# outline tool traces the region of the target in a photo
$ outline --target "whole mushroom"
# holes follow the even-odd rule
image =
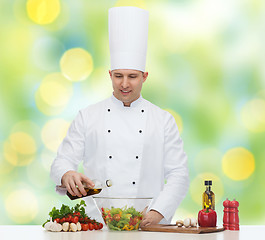
[[[190,218],[186,218],[185,220],[184,218],[184,225],[186,228],[190,227],[191,223],[191,219]]]
[[[69,222],[64,222],[62,225],[62,229],[65,233],[66,232],[69,230],[69,224],[70,226]]]
[[[178,227],[182,227],[184,224],[183,220],[178,220],[177,219],[176,224]]]
[[[191,222],[190,223],[191,227],[196,227],[197,225],[197,219],[193,218],[191,218]]]

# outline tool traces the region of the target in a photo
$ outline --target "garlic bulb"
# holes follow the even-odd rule
[[[44,226],[44,228],[48,231],[50,231],[50,226],[54,223],[52,221],[52,217],[51,217],[49,222],[47,222]]]
[[[62,225],[61,224],[56,222],[55,220],[50,227],[50,231],[55,232],[60,232],[62,229]]]
[[[61,224],[56,222],[57,221],[52,222],[52,218],[50,218],[50,222],[47,222],[44,226],[44,227],[47,231],[60,232],[62,230],[62,226]]]

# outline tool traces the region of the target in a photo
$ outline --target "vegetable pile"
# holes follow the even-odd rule
[[[134,207],[126,208],[128,207],[121,208],[117,208],[111,207],[111,209],[105,208],[101,208],[102,212],[102,215],[105,222],[108,226],[110,230],[126,231],[137,230],[138,230],[139,226],[140,223],[143,217],[143,214],[137,211],[136,211]]]
[[[81,199],[81,202],[73,207],[71,209],[69,206],[62,204],[62,205],[60,210],[53,207],[52,211],[49,212],[50,219],[48,220],[42,225],[46,230],[51,231],[70,231],[77,232],[75,231],[99,230],[103,228],[103,224],[96,221],[96,220],[89,218],[85,212],[84,206],[86,206],[85,201]]]

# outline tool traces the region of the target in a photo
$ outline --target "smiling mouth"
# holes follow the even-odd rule
[[[125,96],[129,94],[131,91],[120,90],[123,96],[124,95]]]

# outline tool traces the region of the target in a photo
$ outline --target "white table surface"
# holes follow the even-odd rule
[[[253,226],[240,226],[240,231],[232,231],[228,230],[220,232],[214,233],[195,234],[183,233],[172,233],[150,232],[137,231],[129,232],[118,232],[108,231],[105,227],[101,230],[94,231],[68,232],[49,232],[45,230],[39,225],[0,225],[0,239],[7,240],[66,240],[134,240],[138,239],[147,240],[179,240],[179,239],[183,240],[187,239],[192,240],[202,239],[209,240],[250,240],[265,239],[265,225]]]

